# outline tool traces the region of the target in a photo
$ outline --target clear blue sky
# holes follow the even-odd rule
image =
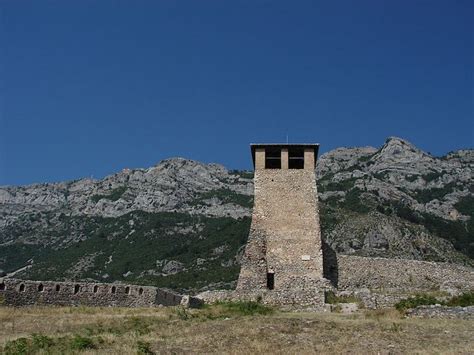
[[[387,136],[397,135],[436,155],[460,148],[473,147],[473,36],[474,0],[329,1],[105,1],[32,1],[2,0],[0,4],[1,27],[0,38],[0,185],[58,181],[88,176],[101,177],[125,168],[148,167],[168,157],[180,156],[207,162],[219,162],[230,168],[251,168],[249,142],[284,142],[288,131],[290,142],[320,142],[322,152],[341,146],[381,145]]]

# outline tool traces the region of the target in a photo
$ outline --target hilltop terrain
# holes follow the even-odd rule
[[[127,169],[99,180],[87,179],[57,183],[0,187],[0,268],[16,277],[29,279],[121,281],[154,285],[189,291],[233,287],[239,271],[239,259],[248,235],[253,197],[252,172],[229,170],[218,164],[206,164],[174,157],[147,169]],[[422,151],[403,139],[390,137],[381,148],[339,148],[321,156],[317,164],[318,186],[323,239],[336,252],[355,255],[451,262],[474,265],[474,186],[472,177],[474,168],[474,149],[459,150],[438,158]]]

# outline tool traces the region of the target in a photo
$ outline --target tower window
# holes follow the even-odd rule
[[[291,169],[304,169],[304,149],[300,148],[290,148],[288,152],[288,159],[289,157],[288,168]]]
[[[279,148],[267,147],[265,150],[265,169],[281,169],[281,149]]]
[[[268,272],[267,275],[267,287],[269,290],[273,290],[274,288],[274,272]]]

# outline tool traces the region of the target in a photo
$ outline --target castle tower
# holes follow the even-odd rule
[[[274,304],[320,305],[324,303],[324,293],[321,287],[323,280],[323,262],[316,182],[315,167],[319,144],[251,144],[251,151],[255,170],[254,179],[255,193],[251,227],[247,245],[242,260],[241,270],[236,290],[240,293],[264,292],[266,300]]]

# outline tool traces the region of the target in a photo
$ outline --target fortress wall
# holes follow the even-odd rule
[[[292,289],[298,288],[307,289],[314,287],[323,276],[322,258],[317,196],[315,170],[295,169],[286,170],[274,169],[256,169],[254,178],[255,186],[255,194],[251,228],[247,247],[243,257],[241,272],[238,283],[237,289],[244,290],[266,289],[266,271],[274,271],[275,290]]]
[[[4,278],[6,279],[0,279],[0,304],[15,306],[46,305],[77,306],[77,305],[94,306],[147,307],[162,305],[167,306],[180,305],[183,296],[173,292],[155,287],[119,284],[90,283],[80,282],[62,282],[40,281],[30,281]]]
[[[260,302],[263,304],[275,306],[290,310],[295,309],[316,310],[318,311],[325,310],[325,293],[327,285],[322,281],[321,284],[311,290],[285,290],[281,291],[275,290],[256,290],[252,291],[230,290],[214,290],[202,292],[196,296],[205,303],[210,304],[223,301],[229,301],[233,302],[242,301],[249,301]]]
[[[454,264],[411,260],[364,257],[337,255],[337,289],[342,290],[349,290],[366,289],[391,292],[393,294],[398,292],[403,293],[420,291],[445,291],[455,294],[465,291],[474,290],[474,269],[469,267]]]

